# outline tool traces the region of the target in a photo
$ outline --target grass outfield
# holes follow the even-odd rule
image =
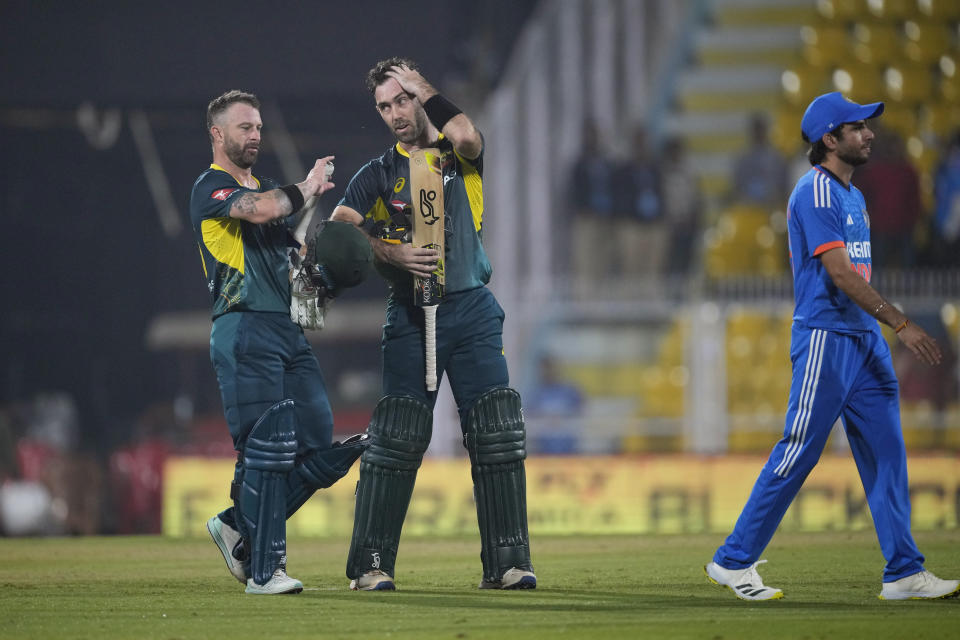
[[[155,537],[44,539],[0,539],[0,638],[153,638],[167,640],[182,638],[420,638],[642,638],[936,638],[955,637],[960,626],[960,600],[921,602],[879,602],[882,559],[873,532],[837,534],[778,535],[767,551],[762,574],[767,583],[785,589],[785,599],[763,603],[740,602],[726,589],[710,584],[700,569],[720,540],[717,536],[570,537],[534,539],[534,560],[541,587],[532,592],[477,591],[480,569],[477,540],[409,540],[402,543],[397,592],[350,592],[343,572],[348,541],[294,539],[289,543],[290,573],[304,582],[306,589],[300,596],[249,597],[228,573],[216,548],[210,540],[177,540]],[[959,531],[918,534],[930,568],[943,577],[960,577]]]

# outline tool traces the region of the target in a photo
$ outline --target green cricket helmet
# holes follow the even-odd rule
[[[321,223],[315,236],[308,244],[307,261],[316,265],[331,296],[336,296],[344,289],[359,285],[369,276],[373,261],[373,253],[365,233],[350,222],[327,220]]]

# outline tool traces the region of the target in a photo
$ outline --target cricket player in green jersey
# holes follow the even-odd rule
[[[406,241],[404,230],[410,228],[410,153],[427,147],[440,149],[444,204],[445,292],[436,319],[436,366],[439,377],[446,373],[459,411],[464,444],[470,456],[480,531],[483,574],[479,588],[525,589],[537,586],[529,549],[524,462],[526,456],[525,433],[519,394],[510,387],[502,339],[504,312],[487,286],[492,270],[482,245],[483,215],[483,139],[471,120],[426,81],[411,60],[393,58],[379,62],[368,74],[367,83],[380,116],[398,141],[381,156],[364,165],[350,182],[332,217],[364,228],[369,233],[377,268],[391,285],[382,340],[382,398],[376,407],[368,432],[372,443],[362,457],[355,509],[354,531],[346,570],[354,590],[392,590],[400,534],[419,467],[431,437],[435,391],[428,391],[425,382],[424,311],[414,304],[414,276],[428,277],[437,267],[439,255],[435,249],[417,248]]]
[[[209,519],[207,527],[231,571],[251,595],[301,592],[303,583],[286,575],[286,520],[319,488],[328,487],[342,477],[367,445],[366,436],[332,444],[333,419],[320,367],[291,306],[290,253],[301,256],[291,232],[296,214],[305,204],[332,188],[332,156],[319,159],[302,182],[284,186],[251,173],[261,148],[261,122],[258,99],[251,93],[229,91],[210,102],[207,112],[207,128],[213,151],[213,163],[196,180],[190,198],[190,216],[213,304],[210,352],[220,388],[225,416],[238,457],[230,493],[234,505]],[[364,260],[372,261],[368,242],[352,225],[327,223],[314,240],[317,279],[326,296],[360,282]]]

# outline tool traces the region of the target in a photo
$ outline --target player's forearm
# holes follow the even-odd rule
[[[363,225],[364,217],[358,212],[348,207],[339,204],[334,210],[330,217],[332,221],[348,222],[358,227]]]
[[[255,224],[262,224],[286,217],[303,209],[308,204],[313,205],[313,199],[336,185],[329,181],[333,171],[333,156],[327,156],[316,160],[314,165],[303,182],[283,186],[266,192],[247,192],[240,196],[232,205],[229,213],[231,217],[239,218]]]
[[[417,95],[431,123],[450,141],[458,154],[472,160],[478,157],[482,150],[482,138],[469,117],[454,104],[439,93],[430,85],[425,83],[427,90],[418,87]]]
[[[354,225],[358,227],[362,227],[364,222],[364,217],[356,211],[341,204],[335,208],[330,217],[332,221],[346,222]],[[370,244],[375,260],[382,262],[390,262],[389,255],[389,245],[383,241],[367,234],[367,239]]]
[[[390,264],[395,264],[395,257],[396,245],[386,242],[383,240],[368,235],[367,238],[370,243],[374,256],[375,261]]]
[[[470,119],[465,113],[460,113],[448,121],[441,131],[450,141],[458,154],[471,160],[476,159],[482,151],[482,138]]]
[[[879,321],[895,329],[901,327],[908,318],[896,307],[887,301],[858,273],[852,269],[847,268],[830,274],[834,284],[859,306]]]
[[[255,224],[262,224],[270,221],[288,216],[293,212],[293,204],[289,196],[280,189],[276,189],[260,193],[248,192],[239,197],[233,204],[230,210],[230,217],[239,218]]]

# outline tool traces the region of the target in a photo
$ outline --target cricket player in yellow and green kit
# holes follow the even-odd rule
[[[436,393],[425,388],[424,311],[414,303],[414,275],[428,278],[437,266],[439,252],[400,241],[410,225],[410,153],[422,148],[440,148],[444,203],[445,294],[436,312],[436,361],[438,377],[446,373],[459,411],[464,444],[470,456],[480,531],[483,572],[480,589],[530,589],[538,584],[531,564],[527,523],[525,475],[525,431],[518,393],[510,388],[502,341],[503,311],[487,286],[492,270],[482,245],[483,205],[483,139],[468,117],[441,95],[422,77],[413,61],[393,58],[379,62],[366,77],[379,114],[398,141],[386,153],[363,166],[350,182],[332,217],[367,229],[378,267],[391,286],[382,340],[383,397],[376,408],[368,431],[372,443],[361,459],[353,535],[346,571],[354,590],[392,590],[400,533],[422,458],[430,442]]]
[[[253,94],[231,90],[210,102],[207,112],[207,128],[213,151],[213,163],[195,180],[190,201],[191,219],[213,305],[210,352],[220,388],[226,420],[238,458],[230,494],[234,505],[209,519],[207,527],[231,572],[252,595],[301,592],[302,583],[286,575],[286,520],[319,488],[328,487],[344,475],[368,443],[364,436],[332,444],[333,418],[319,365],[299,323],[300,306],[291,303],[290,259],[301,255],[292,233],[294,216],[306,203],[334,186],[329,180],[332,157],[319,158],[303,182],[284,186],[251,173],[261,147],[259,101]],[[372,259],[368,242],[352,225],[327,223],[313,241],[313,262],[319,286],[327,296],[359,283]]]

